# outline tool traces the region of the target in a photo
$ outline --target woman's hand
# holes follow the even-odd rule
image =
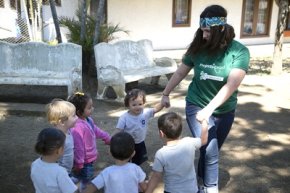
[[[161,99],[161,104],[165,107],[167,108],[170,107],[170,102],[169,95],[172,90],[184,79],[191,69],[192,68],[184,64],[181,64],[176,71],[172,76],[167,84],[165,89],[163,91],[162,95],[163,95]]]
[[[204,119],[205,120],[208,122],[209,121],[209,117],[212,115],[213,111],[214,110],[210,110],[210,109],[206,107],[202,109],[197,113],[196,118],[198,121],[202,123]]]
[[[169,96],[163,95],[162,96],[161,101],[161,105],[167,108],[171,107],[170,106],[170,101]]]

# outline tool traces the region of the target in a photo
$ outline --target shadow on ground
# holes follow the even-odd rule
[[[274,86],[276,79],[269,77],[262,81],[260,76],[255,76],[249,82],[244,82],[240,90],[238,107],[236,113],[236,118],[229,136],[220,153],[220,182],[219,187],[221,193],[288,193],[290,189],[290,128],[289,124],[290,110],[289,106],[290,98],[290,92],[282,89],[282,94]],[[30,193],[34,192],[30,179],[29,173],[31,162],[39,156],[33,152],[33,148],[38,132],[43,128],[49,126],[44,115],[40,114],[28,115],[24,113],[12,114],[8,115],[1,111],[0,116],[0,156],[0,193]],[[167,111],[175,111],[179,113],[184,117],[184,97],[189,78],[171,95],[172,108],[164,110],[160,113],[150,122],[146,142],[149,154],[149,160],[153,162],[154,154],[162,145],[162,141],[159,138],[157,127],[157,119],[160,114]],[[112,133],[117,121],[118,117],[125,109],[122,103],[110,101],[102,101],[94,100],[95,111],[93,116],[99,126],[108,132]],[[147,94],[147,105],[151,106],[155,104],[159,101],[164,85],[158,86],[149,85],[144,80],[138,87],[144,89]],[[108,152],[108,147],[98,140],[97,144],[100,153],[100,157],[95,166],[98,171],[113,163],[113,161]],[[184,127],[183,136],[190,136],[190,133],[184,120]],[[142,166],[148,175],[151,168],[147,165]],[[286,82],[283,80],[284,87],[290,85],[290,81]],[[40,104],[37,108],[44,108],[44,104]],[[155,192],[162,192],[161,188]],[[93,96],[95,91],[90,91]]]

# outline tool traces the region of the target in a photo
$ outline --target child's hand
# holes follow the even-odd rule
[[[207,120],[204,119],[200,121],[198,120],[200,122],[201,126],[201,141],[202,145],[205,145],[207,143],[208,139],[208,124]]]
[[[110,138],[104,141],[106,145],[110,145],[111,137]]]
[[[73,167],[72,170],[73,173],[78,174],[80,173],[81,169],[82,168],[79,168]]]
[[[206,129],[208,128],[208,124],[207,120],[203,119],[202,121],[198,121],[200,122],[203,129],[207,128]]]

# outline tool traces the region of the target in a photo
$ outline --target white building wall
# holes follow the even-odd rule
[[[15,37],[17,36],[16,27],[16,23],[17,15],[16,10],[11,9],[10,6],[9,0],[4,0],[4,8],[0,8],[0,39],[2,39],[10,37]]]
[[[43,40],[46,41],[51,41],[56,39],[56,34],[52,16],[51,14],[51,10],[49,5],[44,5],[42,11],[43,9],[43,20],[44,24],[43,33]],[[64,16],[68,17],[73,18],[75,17],[75,13],[78,7],[78,1],[76,0],[62,0],[61,2],[61,6],[56,6],[56,10],[58,18],[59,17]],[[61,27],[61,31],[63,42],[66,42],[66,36],[65,36],[68,32],[66,29],[66,28]]]
[[[120,33],[119,35],[120,39],[129,39],[133,40],[148,39],[153,41],[154,50],[178,49],[182,49],[186,48],[193,38],[196,30],[199,26],[199,16],[205,7],[212,4],[217,4],[216,0],[205,0],[201,1],[197,0],[192,0],[191,23],[191,27],[172,27],[172,0],[121,0],[108,0],[108,22],[114,24],[118,24],[131,32],[129,35]],[[234,27],[236,34],[236,39],[247,45],[268,44],[274,43],[275,37],[275,31],[277,23],[278,7],[273,1],[273,6],[271,20],[270,35],[266,37],[252,38],[240,38],[241,21],[243,0],[225,0],[217,2],[228,10],[228,23]],[[286,42],[290,42],[290,39],[285,38]]]

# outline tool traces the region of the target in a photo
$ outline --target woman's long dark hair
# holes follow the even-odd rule
[[[185,55],[189,55],[193,56],[200,51],[203,50],[210,54],[214,54],[218,52],[220,50],[225,49],[230,42],[234,39],[235,35],[234,29],[231,25],[227,24],[226,23],[223,27],[222,25],[216,26],[211,26],[210,29],[210,37],[207,41],[203,39],[203,32],[199,27],[197,31],[196,30],[195,36],[188,49]],[[212,5],[207,7],[206,7],[204,11],[200,14],[200,18],[205,18],[205,17],[209,18],[214,17],[227,17],[227,11],[222,7],[218,5]]]

